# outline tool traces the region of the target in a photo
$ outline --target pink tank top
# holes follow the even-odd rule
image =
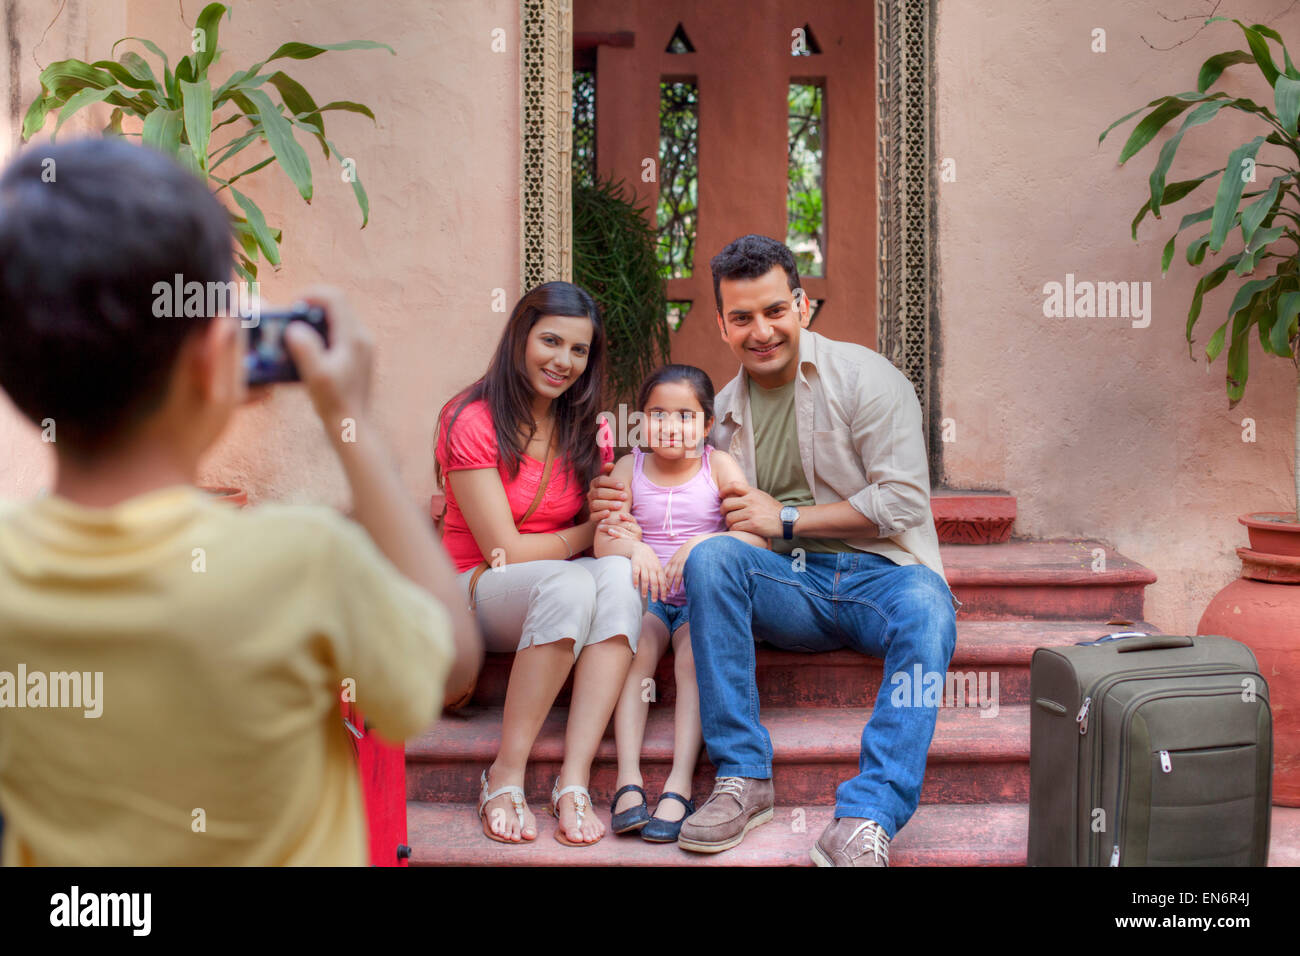
[[[721,510],[721,497],[711,473],[710,462],[712,445],[705,445],[700,467],[694,476],[682,485],[667,487],[654,484],[645,474],[643,468],[645,454],[640,448],[633,448],[634,466],[631,513],[642,531],[642,540],[666,566],[678,549],[693,536],[727,530],[726,522]],[[686,599],[684,590],[675,589],[664,600],[664,604],[683,605]]]

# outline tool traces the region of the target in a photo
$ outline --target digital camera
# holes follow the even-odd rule
[[[244,320],[249,332],[248,347],[245,357],[246,378],[249,386],[298,381],[299,374],[284,345],[283,334],[291,321],[304,321],[318,332],[328,345],[329,340],[324,308],[299,302],[289,310],[265,310]]]

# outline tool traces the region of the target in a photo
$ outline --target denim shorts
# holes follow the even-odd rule
[[[649,600],[647,607],[648,611],[656,616],[666,625],[670,638],[682,626],[688,623],[688,604],[678,605],[668,604],[660,600]]]

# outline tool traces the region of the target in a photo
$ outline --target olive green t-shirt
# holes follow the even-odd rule
[[[758,487],[782,503],[798,508],[815,505],[815,500],[804,473],[799,453],[795,398],[795,381],[774,389],[765,389],[749,378],[748,396],[755,446],[755,475]],[[773,552],[788,554],[796,547],[808,552],[832,553],[854,551],[844,540],[837,539],[800,537],[796,534],[789,542],[779,535],[771,540]]]

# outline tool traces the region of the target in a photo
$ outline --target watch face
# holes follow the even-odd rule
[[[779,514],[780,519],[784,522],[792,522],[796,520],[798,516],[798,510],[792,506],[784,506],[781,510]]]

